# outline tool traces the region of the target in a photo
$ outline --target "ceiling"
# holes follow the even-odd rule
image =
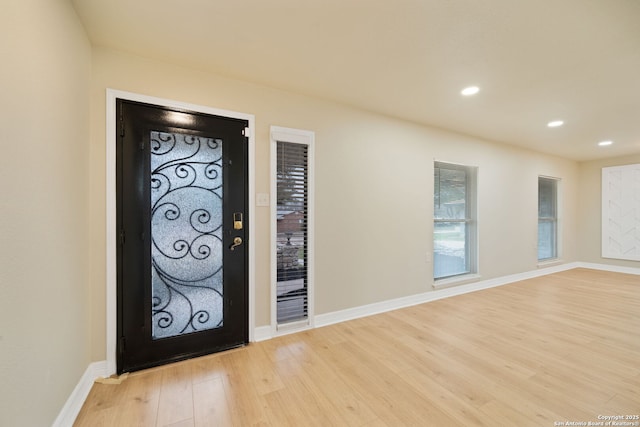
[[[183,0],[72,0],[93,44],[179,64],[222,75],[334,101],[391,116],[489,140],[517,145],[580,161],[640,153],[640,0]],[[462,87],[477,85],[481,91],[473,97],[460,96]],[[565,121],[560,128],[547,128],[547,122],[557,119]],[[596,144],[605,139],[614,143],[606,148]]]

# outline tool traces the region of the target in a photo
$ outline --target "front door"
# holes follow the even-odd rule
[[[248,342],[247,249],[248,230],[247,217],[247,139],[244,135],[248,122],[244,120],[168,108],[118,99],[117,104],[117,270],[118,337],[117,348],[117,372],[123,373],[243,345]]]

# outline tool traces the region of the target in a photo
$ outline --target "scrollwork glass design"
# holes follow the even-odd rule
[[[221,327],[223,323],[223,294],[222,227],[222,140],[184,134],[152,131],[150,148],[151,198],[151,231],[152,327],[152,338],[158,339]]]

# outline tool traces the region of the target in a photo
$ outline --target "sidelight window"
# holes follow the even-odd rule
[[[275,194],[275,206],[272,212],[272,227],[275,232],[272,238],[275,265],[271,264],[275,273],[273,290],[277,328],[295,325],[305,326],[309,324],[311,313],[312,270],[313,260],[312,256],[313,208],[312,187],[313,169],[313,132],[282,128],[272,127],[272,164],[274,176],[272,180],[272,190]]]

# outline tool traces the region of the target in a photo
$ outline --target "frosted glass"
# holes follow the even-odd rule
[[[177,133],[167,133],[152,131],[150,163],[151,183],[151,223],[152,335],[153,339],[163,338],[221,327],[223,323],[223,292],[222,229],[222,140]]]

